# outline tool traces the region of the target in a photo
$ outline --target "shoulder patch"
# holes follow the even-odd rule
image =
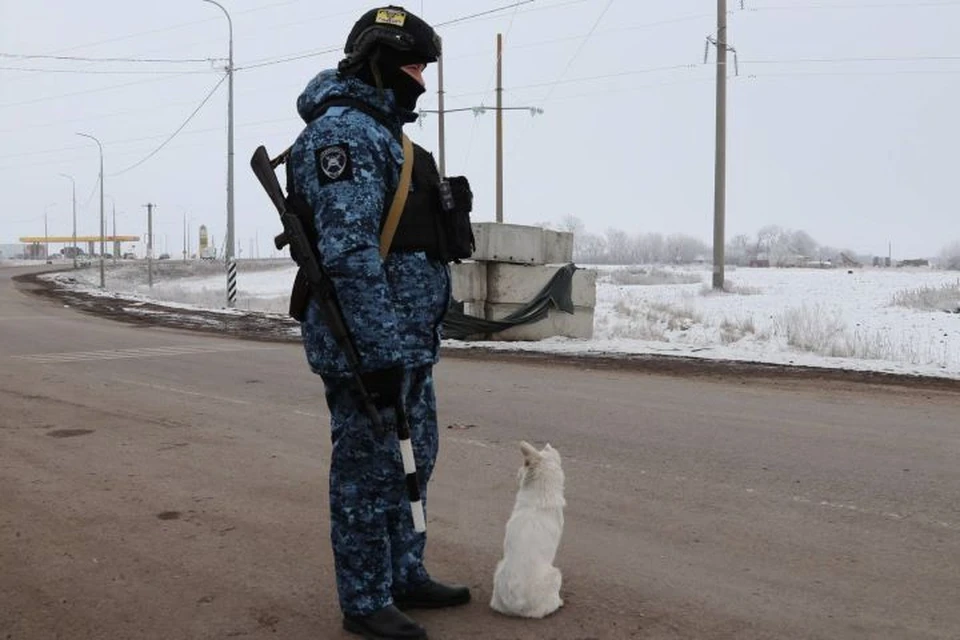
[[[353,170],[348,144],[342,144],[329,145],[316,150],[315,155],[318,181],[322,185],[353,179]]]

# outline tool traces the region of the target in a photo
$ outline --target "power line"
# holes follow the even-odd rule
[[[683,64],[658,67],[639,70],[622,72],[561,80],[544,83],[535,83],[511,87],[512,90],[544,87],[549,86],[554,87],[561,84],[568,84],[630,76],[643,74],[682,69],[698,69],[700,65],[692,63]]]
[[[584,48],[587,42],[596,30],[605,15],[612,5],[615,0],[609,0],[589,30],[584,37],[577,49],[567,63],[565,67],[557,79],[555,85],[550,87],[543,99],[546,100],[552,95],[554,86],[562,80]]]
[[[598,29],[593,35],[612,34],[642,30],[689,21],[714,18],[714,14],[696,14],[677,18],[641,24],[603,29]],[[575,36],[566,36],[524,43],[520,45],[504,43],[504,52],[518,51],[560,43],[580,40],[583,36],[577,35]],[[472,52],[446,58],[447,61],[481,57],[488,56],[488,51],[479,49]]]
[[[19,102],[0,104],[0,109],[10,107],[28,105],[53,100],[57,100],[63,98],[102,92],[116,89],[162,81],[170,79],[174,75],[165,75],[159,78],[153,78],[135,81],[126,83],[91,89],[27,100]],[[192,75],[192,72],[181,72],[175,75]]]
[[[236,124],[236,129],[241,132],[268,125],[279,123],[286,123],[291,126],[281,129],[275,129],[276,133],[282,131],[287,132],[301,120],[296,117],[281,118],[256,121]],[[60,149],[50,149],[38,151],[0,156],[0,160],[14,159],[37,156],[45,156],[70,151],[79,151],[85,148],[77,146]],[[141,142],[162,139],[164,135],[153,135],[141,137],[107,141],[106,144],[113,147]],[[47,159],[29,163],[19,162],[13,165],[0,165],[0,171],[13,168],[22,168],[38,166],[49,166],[52,160]],[[209,127],[200,129],[194,129],[182,132],[179,137],[201,135],[223,131],[223,127]],[[111,154],[112,158],[132,156],[136,151],[119,151]],[[206,142],[200,142],[189,146],[211,146]],[[178,145],[178,149],[188,145]]]
[[[0,66],[0,71],[28,72],[41,73],[74,74],[99,75],[182,75],[209,74],[210,70],[204,71],[164,71],[160,70],[138,71],[91,70],[89,69],[56,69],[38,68],[10,67]]]
[[[924,61],[960,61],[960,56],[894,56],[890,57],[850,57],[785,59],[781,60],[771,59],[744,60],[744,64],[826,64],[841,63],[864,62],[901,62]]]
[[[161,150],[175,137],[179,134],[208,101],[227,78],[225,74],[216,84],[184,122],[162,143],[153,151],[136,163],[118,172],[111,174],[111,178],[127,172],[139,166],[148,160]]]
[[[250,70],[325,55],[341,51],[342,45],[332,45],[322,49],[290,54],[277,58],[265,58],[235,67],[235,71]],[[535,2],[535,0],[522,0],[517,2],[485,11],[456,18],[443,22],[437,23],[432,26],[437,27],[459,23],[500,12]]]
[[[586,92],[558,97],[553,98],[548,102],[553,103],[585,98],[592,97],[599,95],[611,95],[665,87],[684,85],[703,84],[714,81],[713,76],[705,78],[692,78],[684,80],[680,80],[647,84],[611,90],[602,90]]]
[[[46,60],[69,61],[96,62],[116,62],[139,63],[167,63],[171,64],[188,63],[206,63],[217,58],[144,58],[122,57],[88,57],[30,54],[17,54],[0,52],[0,58],[8,58],[30,60]]]
[[[659,67],[655,67],[609,74],[605,74],[567,79],[569,80],[553,81],[542,83],[531,83],[506,87],[505,90],[513,91],[536,88],[560,84],[571,84],[638,75],[651,73],[684,69],[698,69],[701,65],[693,63],[686,63]],[[474,96],[488,93],[488,91],[467,92],[454,94],[447,97],[456,98]]]
[[[801,6],[777,5],[754,7],[742,7],[744,11],[754,12],[771,11],[814,10],[842,10],[875,9],[931,8],[956,6],[960,5],[960,0],[948,0],[940,2],[922,1],[918,0],[910,3],[857,3],[835,4],[806,4]]]
[[[293,61],[324,55],[340,51],[341,47],[337,46],[328,49],[318,50],[291,55],[292,56],[276,59],[266,59],[263,61],[235,67],[235,71],[254,69]]]
[[[96,179],[91,192],[81,207],[82,209],[86,209],[96,194],[99,184],[100,186],[101,176],[98,171],[97,179]]]
[[[763,79],[781,77],[826,77],[830,76],[839,77],[850,77],[889,76],[900,75],[905,76],[918,75],[960,75],[960,70],[931,69],[927,70],[915,69],[911,70],[875,71],[840,71],[834,72],[830,71],[812,72],[788,72],[748,74],[745,77],[750,80]]]
[[[591,0],[565,0],[567,1],[557,2],[550,4],[542,4],[516,12],[519,14],[524,14],[552,10],[575,4],[582,4]],[[496,11],[493,10],[470,16],[470,20],[489,20],[496,17],[492,14]],[[439,24],[449,25],[451,24],[458,25],[467,20],[466,18],[462,18],[445,22]],[[512,8],[517,5],[510,4],[499,8],[500,11]],[[488,13],[492,15],[484,15]]]
[[[524,5],[533,3],[536,0],[523,0],[518,2],[477,13],[452,19],[432,25],[435,28],[463,22],[499,12]]]
[[[472,146],[474,142],[477,128],[477,118],[473,119],[469,139],[466,148],[464,163],[465,166],[469,161],[472,150]],[[522,3],[518,3],[511,14],[510,21],[505,35],[508,37],[514,25],[516,16]],[[496,67],[491,72],[490,77],[485,85],[487,89],[484,93],[488,93],[496,75]],[[497,65],[500,65],[502,58],[502,50],[498,55]]]
[[[100,113],[73,118],[58,118],[57,123],[61,125],[82,122],[87,122],[106,119],[145,113],[156,113],[158,110],[195,104],[193,100],[188,101],[166,102],[167,103],[155,102],[151,102],[149,106],[110,112],[106,113]],[[41,128],[49,128],[49,121],[45,120],[37,124],[15,126],[7,129],[0,129],[0,134],[15,133]]]

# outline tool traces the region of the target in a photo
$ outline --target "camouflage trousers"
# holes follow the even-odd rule
[[[366,615],[392,603],[393,597],[422,584],[430,578],[423,565],[426,537],[414,532],[398,440],[394,429],[379,437],[356,400],[350,379],[324,379],[327,403],[331,414],[332,446],[329,488],[331,535],[340,607],[346,615]],[[407,370],[404,395],[423,503],[426,509],[426,487],[434,466],[438,449],[438,433],[432,364]],[[388,429],[396,425],[393,411],[385,411],[380,413]]]

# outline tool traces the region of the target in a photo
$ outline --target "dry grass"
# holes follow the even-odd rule
[[[716,295],[720,293],[738,295],[759,295],[763,293],[763,290],[757,287],[753,287],[742,285],[738,285],[729,280],[725,280],[721,292],[717,292],[711,285],[705,285],[699,293],[703,296]]]
[[[756,335],[756,327],[752,317],[733,319],[724,318],[719,327],[720,337],[722,344],[728,344],[734,343],[750,335]]]
[[[960,309],[960,279],[955,283],[946,283],[938,287],[932,287],[928,286],[900,291],[893,295],[892,305],[927,311],[949,311],[954,312]]]
[[[702,316],[690,305],[676,305],[660,302],[651,302],[632,305],[622,299],[613,306],[612,312],[615,322],[610,338],[623,338],[667,342],[671,341],[667,332],[685,331],[703,322]]]
[[[678,284],[698,284],[703,281],[701,276],[695,273],[678,272],[654,267],[624,267],[605,274],[601,277],[604,281],[617,285],[637,285],[644,286]]]
[[[774,320],[774,333],[785,337],[788,345],[798,349],[832,357],[849,357],[853,355],[854,349],[845,324],[838,311],[825,309],[818,304],[810,306],[805,304],[799,307],[789,308]]]

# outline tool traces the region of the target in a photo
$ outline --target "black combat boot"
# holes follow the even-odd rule
[[[344,616],[343,627],[348,632],[362,636],[366,640],[427,640],[427,634],[424,628],[408,617],[394,606],[390,605],[365,616]]]
[[[426,609],[441,608],[462,605],[468,603],[471,597],[468,587],[457,585],[446,585],[429,579],[427,582],[403,594],[394,596],[394,602],[399,609]]]

